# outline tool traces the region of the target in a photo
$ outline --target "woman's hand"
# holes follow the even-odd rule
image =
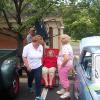
[[[30,71],[32,70],[31,67],[28,62],[27,57],[23,57],[24,65],[27,69],[27,71],[31,72]]]
[[[28,66],[27,69],[30,73],[31,69],[32,71],[31,67]]]

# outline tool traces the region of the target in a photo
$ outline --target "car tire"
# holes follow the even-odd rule
[[[11,85],[9,90],[9,94],[11,98],[14,98],[18,95],[19,91],[19,77],[16,73],[16,76],[15,74],[12,80],[12,85]]]

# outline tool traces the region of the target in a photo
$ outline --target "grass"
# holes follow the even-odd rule
[[[71,45],[79,45],[80,40],[72,40],[71,43]]]

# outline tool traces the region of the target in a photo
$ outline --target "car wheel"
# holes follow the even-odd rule
[[[10,88],[9,92],[11,97],[13,98],[17,96],[19,92],[19,76],[16,74],[13,78],[11,87]]]

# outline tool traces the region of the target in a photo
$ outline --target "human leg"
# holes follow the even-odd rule
[[[74,84],[74,94],[76,99],[78,99],[79,95],[78,91],[79,81],[77,76],[75,72]]]
[[[32,69],[29,73],[28,71],[28,87],[32,88],[30,87],[32,87],[32,83],[34,76],[34,71]]]
[[[42,70],[42,76],[45,82],[45,86],[48,87],[48,68],[47,67],[43,67]]]
[[[54,78],[56,69],[55,67],[51,67],[50,69],[49,67],[49,86],[52,87],[52,82]]]
[[[33,83],[34,74],[34,70],[30,70],[32,71],[28,72],[27,76],[28,74],[28,87],[30,92],[33,92],[32,81]]]
[[[69,67],[65,66],[67,67],[62,67],[59,71],[59,76],[61,85],[64,90],[64,93],[61,93],[63,94],[59,97],[63,99],[64,98],[66,98],[70,96],[69,87],[70,89],[70,84],[68,78],[68,73],[70,69],[70,67]]]
[[[34,74],[35,82],[35,86],[36,96],[41,96],[41,85],[42,73],[42,66],[34,70]]]

